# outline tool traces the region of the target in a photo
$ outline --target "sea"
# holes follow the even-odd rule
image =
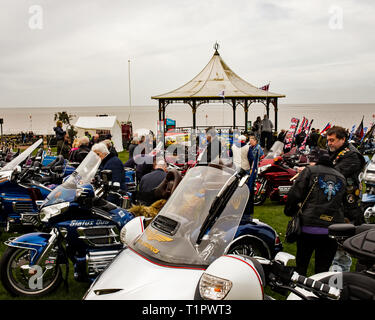
[[[156,133],[158,118],[158,104],[146,106],[81,106],[77,107],[71,106],[31,107],[0,107],[0,116],[3,120],[2,129],[4,134],[14,134],[31,131],[36,134],[54,134],[53,128],[55,125],[54,114],[64,111],[73,116],[71,122],[73,126],[80,116],[97,116],[101,115],[116,116],[119,122],[132,121],[133,131],[140,129],[149,129]],[[298,118],[302,121],[303,117],[312,122],[312,127],[322,129],[329,122],[333,125],[339,125],[351,129],[353,125],[359,126],[363,117],[364,127],[370,127],[375,120],[375,103],[361,104],[283,104],[279,102],[278,115],[278,129],[289,129],[292,116]],[[222,104],[202,105],[198,107],[196,115],[197,126],[233,126],[233,111],[230,105],[223,103]],[[166,109],[166,118],[176,120],[176,127],[191,127],[193,122],[190,106],[182,104],[169,104]],[[254,122],[257,116],[263,116],[266,112],[265,106],[261,104],[252,104],[249,109],[248,120]],[[236,110],[236,125],[244,126],[245,116],[242,106],[238,106]],[[274,124],[275,120],[274,110],[271,104],[270,109],[270,119]]]

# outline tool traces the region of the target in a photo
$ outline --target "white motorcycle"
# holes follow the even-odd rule
[[[283,248],[274,229],[259,221],[244,219],[243,214],[246,210],[249,197],[249,189],[245,182],[248,177],[225,166],[211,164],[207,166],[198,166],[190,169],[175,190],[165,205],[151,223],[142,217],[131,220],[121,231],[121,239],[127,246],[94,282],[84,297],[88,300],[96,299],[165,300],[188,300],[204,298],[239,299],[264,299],[263,287],[265,283],[260,265],[251,256],[261,256],[265,259],[273,259]],[[234,277],[227,281],[229,275],[227,271]],[[211,275],[217,271],[217,275]]]

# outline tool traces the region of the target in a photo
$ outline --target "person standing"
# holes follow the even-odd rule
[[[263,119],[261,123],[261,144],[262,148],[266,148],[267,150],[271,149],[272,145],[272,134],[273,124],[271,120],[269,120],[267,115],[265,114]]]
[[[296,267],[296,271],[301,275],[306,275],[312,254],[315,250],[315,273],[325,272],[329,270],[337,249],[337,241],[328,237],[328,228],[331,224],[344,222],[344,218],[343,201],[345,197],[346,184],[345,177],[334,168],[327,151],[322,149],[316,152],[318,160],[315,165],[311,165],[302,170],[288,193],[284,213],[288,216],[293,216],[298,212],[300,203],[305,203],[300,214],[301,222],[301,233],[297,240]]]
[[[254,159],[252,150],[247,140],[246,136],[240,135],[237,141],[235,140],[232,147],[230,156],[232,156],[234,166],[237,171],[244,170],[250,176]],[[247,183],[249,190],[250,194],[248,202],[243,214],[242,219],[247,220],[251,219],[253,212],[254,201],[252,196],[253,192],[251,189],[252,185],[249,176]]]
[[[253,134],[258,138],[256,139],[260,139],[261,133],[261,123],[262,121],[260,116],[257,116],[257,117],[253,124],[252,129]]]
[[[254,211],[254,187],[258,171],[258,167],[259,165],[260,159],[264,154],[264,153],[261,147],[258,143],[258,138],[254,135],[253,135],[249,137],[249,139],[250,149],[252,153],[253,157],[253,164],[250,171],[250,176],[248,181],[248,185],[250,190],[250,194],[251,206],[249,209],[251,215],[253,215]]]
[[[56,141],[57,151],[57,155],[61,154],[62,148],[64,143],[64,139],[66,132],[63,130],[62,125],[63,125],[62,121],[58,120],[56,123],[56,127],[53,128],[55,132]]]
[[[348,140],[346,129],[338,126],[334,126],[327,131],[327,138],[328,150],[335,169],[344,175],[347,183],[346,198],[345,197],[344,207],[345,217],[353,224],[358,225],[363,223],[363,215],[360,206],[360,195],[361,185],[358,177],[362,170],[364,169],[366,162],[364,158],[361,154]]]
[[[128,149],[129,151],[129,160],[133,158],[134,154],[134,150],[137,146],[139,142],[139,141],[138,137],[133,137],[133,139],[132,139]]]
[[[334,168],[344,175],[347,184],[346,189],[346,195],[344,201],[344,214],[346,221],[358,226],[364,222],[363,214],[360,205],[360,195],[361,185],[358,177],[360,172],[363,170],[366,162],[364,158],[356,148],[352,144],[348,142],[348,138],[346,129],[338,126],[334,126],[327,131],[327,142],[329,153],[334,165]],[[339,248],[334,258],[333,265],[338,267],[343,271],[350,271],[352,260],[349,254],[343,250]]]
[[[208,127],[206,130],[206,138],[208,143],[202,154],[199,158],[200,160],[198,161],[205,163],[218,162],[221,155],[222,148],[221,143],[218,138],[216,134],[216,130],[212,127]]]

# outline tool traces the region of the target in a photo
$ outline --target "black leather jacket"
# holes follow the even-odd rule
[[[292,216],[296,214],[298,210],[298,204],[303,203],[310,191],[315,180],[316,182],[314,188],[304,206],[302,211],[301,218],[303,226],[326,227],[334,223],[344,223],[343,199],[346,193],[346,184],[345,177],[332,167],[320,164],[316,164],[318,165],[306,167],[300,174],[292,187],[288,193],[287,201],[285,206],[284,213],[288,216]]]

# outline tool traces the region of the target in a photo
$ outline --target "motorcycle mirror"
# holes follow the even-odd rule
[[[144,227],[145,217],[143,216],[139,216],[141,217],[137,217],[137,219],[133,219],[123,226],[120,232],[120,239],[123,244],[128,246],[130,244],[143,233]]]
[[[279,252],[275,257],[275,259],[273,260],[283,263],[284,266],[287,266],[289,261],[291,260],[295,260],[295,256],[292,255],[288,253],[284,252]]]
[[[112,171],[110,170],[104,170],[100,172],[100,176],[103,181],[103,182],[108,183],[111,181],[112,181]]]

